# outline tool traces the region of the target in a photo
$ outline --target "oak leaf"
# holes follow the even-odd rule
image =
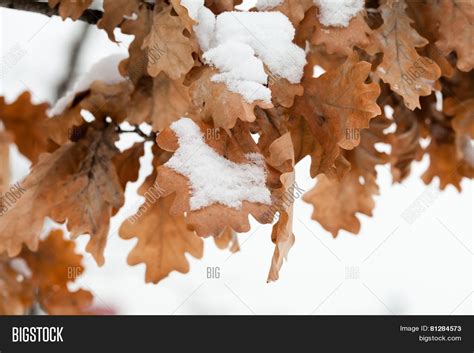
[[[430,158],[430,163],[428,168],[421,177],[425,184],[430,184],[435,177],[439,177],[439,186],[441,190],[444,190],[447,186],[451,184],[459,191],[461,191],[461,180],[465,177],[470,178],[474,178],[474,168],[472,164],[463,159],[457,158],[457,148],[455,142],[441,142],[433,139],[430,143],[426,151]]]
[[[133,266],[144,262],[146,266],[146,282],[157,283],[166,277],[173,271],[184,273],[189,272],[189,264],[184,254],[188,253],[197,258],[201,258],[203,254],[203,241],[193,231],[188,229],[184,215],[170,215],[170,209],[173,203],[173,196],[165,196],[161,185],[155,182],[156,170],[145,180],[138,193],[145,197],[145,202],[136,213],[123,222],[119,231],[120,236],[124,239],[138,238],[138,242],[128,257],[128,263]],[[154,148],[155,158],[153,164],[155,168],[164,162],[163,157],[166,157],[166,152]]]
[[[320,159],[317,167],[312,167],[313,172],[316,168],[318,173],[334,174],[334,166],[340,153],[340,148],[351,149],[358,145],[360,140],[359,134],[360,130],[369,127],[369,120],[381,113],[380,107],[376,104],[376,100],[380,93],[380,87],[375,83],[365,84],[370,71],[370,64],[363,61],[357,62],[355,56],[350,56],[341,67],[328,71],[319,77],[314,79],[312,72],[312,67],[307,68],[303,80],[305,91],[303,97],[297,97],[291,111],[295,115],[303,116],[317,143],[321,146]]]
[[[293,233],[293,212],[295,200],[298,196],[295,189],[295,182],[294,159],[293,146],[290,133],[288,132],[274,141],[269,148],[269,155],[267,159],[270,165],[282,172],[280,178],[282,187],[274,191],[272,196],[275,209],[279,214],[278,220],[273,227],[271,237],[275,247],[268,276],[267,282],[278,280],[281,267],[295,241],[295,237]]]
[[[446,54],[455,51],[457,55],[457,67],[463,71],[471,71],[474,67],[474,52],[473,48],[474,28],[474,3],[470,0],[442,0],[432,5],[437,9],[438,17],[440,22],[439,29],[439,40],[435,43],[439,49]]]
[[[191,190],[188,179],[165,165],[157,167],[157,183],[163,188],[165,196],[177,194],[170,209],[172,215],[182,215],[186,213],[187,224],[200,236],[204,237],[211,236],[218,236],[229,227],[237,232],[246,232],[250,230],[250,226],[248,218],[250,214],[261,223],[268,223],[272,221],[265,217],[268,210],[268,205],[243,200],[240,209],[233,208],[217,203],[193,211],[190,206]],[[242,151],[242,146],[248,146],[252,145],[258,150],[249,133],[246,139],[248,141],[242,141],[245,137],[241,134],[238,138],[228,136],[223,130],[217,135],[208,136],[207,131],[215,129],[214,126],[203,123],[199,124],[205,142],[218,153],[234,163],[243,163],[248,162],[245,154],[251,151]],[[158,134],[157,141],[160,148],[172,152],[176,151],[179,146],[178,139],[172,129],[168,128]]]
[[[311,0],[284,0],[281,4],[276,7],[271,9],[271,11],[278,11],[284,14],[292,23],[296,29],[305,16],[305,14],[310,8],[314,6],[314,2]]]
[[[405,105],[412,111],[416,108],[420,108],[419,97],[429,95],[434,89],[434,83],[439,78],[441,73],[440,69],[436,63],[428,58],[420,56],[417,51],[417,48],[421,48],[427,45],[428,41],[420,35],[411,25],[414,21],[406,14],[406,5],[405,1],[395,2],[391,8],[389,4],[380,5],[380,9],[384,23],[376,30],[373,33],[371,46],[367,50],[372,54],[379,52],[383,52],[383,59],[376,69],[376,73],[385,83],[390,84],[391,89],[403,97]]]
[[[41,231],[46,216],[59,223],[66,222],[72,237],[89,233],[91,237],[86,250],[92,254],[99,265],[104,263],[103,251],[106,244],[112,210],[120,207],[123,203],[123,191],[111,159],[119,152],[114,145],[117,135],[112,125],[104,129],[89,128],[86,137],[75,143],[70,142],[62,146],[51,154],[44,154],[33,168],[31,172],[21,184],[22,188],[26,190],[13,208],[0,218],[0,252],[7,250],[10,256],[14,256],[20,252],[22,244],[26,244],[30,250],[35,251],[38,246],[38,237]],[[26,222],[29,226],[23,227]]]
[[[253,122],[256,118],[254,110],[257,106],[263,108],[269,108],[273,105],[260,101],[250,103],[246,102],[240,94],[234,93],[229,91],[224,83],[216,83],[211,81],[212,76],[216,74],[215,70],[210,68],[206,68],[202,70],[200,77],[190,86],[192,101],[196,107],[199,118],[206,122],[213,121],[215,127],[220,127],[227,130],[234,127],[238,119],[247,122]]]
[[[148,75],[147,69],[148,63],[148,58],[147,53],[143,45],[144,40],[149,34],[153,24],[153,12],[147,6],[141,5],[138,12],[136,19],[126,19],[121,26],[121,31],[125,34],[134,35],[134,38],[128,47],[129,57],[121,62],[119,66],[119,70],[123,76],[127,76],[135,85],[139,87],[138,83],[143,77]]]
[[[360,222],[355,213],[361,213],[371,217],[375,203],[373,198],[379,191],[376,181],[376,165],[385,164],[388,160],[388,155],[375,150],[375,143],[382,142],[387,142],[387,138],[382,131],[388,127],[390,123],[385,117],[381,116],[372,120],[370,128],[361,132],[361,144],[353,150],[345,152],[347,160],[351,161],[351,169],[341,180],[330,179],[325,175],[318,175],[316,186],[304,195],[303,200],[314,206],[312,218],[320,223],[324,228],[332,233],[333,237],[337,236],[338,232],[343,229],[355,234],[360,231]]]
[[[103,4],[104,12],[103,17],[98,21],[97,26],[99,28],[104,29],[107,33],[110,40],[116,42],[114,34],[114,29],[123,21],[125,16],[129,17],[138,12],[140,1],[138,0],[104,0]]]
[[[340,56],[347,56],[351,55],[355,47],[364,48],[369,45],[370,37],[372,31],[365,21],[363,13],[359,13],[351,19],[347,27],[340,27],[324,26],[317,20],[315,20],[315,29],[311,41],[314,45],[320,45],[324,46],[325,50],[328,54],[336,54]]]
[[[75,243],[70,240],[64,240],[62,230],[52,230],[47,238],[40,243],[38,250],[34,252],[24,249],[19,256],[24,260],[31,271],[31,276],[27,281],[34,289],[36,299],[44,310],[52,315],[73,315],[86,314],[89,307],[92,303],[92,294],[86,290],[80,289],[74,292],[69,291],[67,286],[68,282],[73,281],[82,273],[84,269],[81,263],[83,257],[75,252]]]
[[[140,166],[140,159],[144,154],[144,142],[138,142],[140,143],[135,143],[132,147],[126,150],[119,154],[114,156],[112,160],[115,166],[115,168],[123,190],[125,190],[127,183],[134,182],[138,179]]]
[[[74,21],[78,19],[88,7],[92,4],[92,0],[48,0],[48,3],[51,8],[55,8],[59,3],[59,14],[63,20],[69,17]]]
[[[24,92],[12,104],[7,104],[2,96],[0,99],[0,121],[2,121],[7,131],[11,132],[14,138],[14,141],[20,152],[34,163],[36,163],[40,154],[47,151],[47,131],[44,125],[47,118],[46,111],[48,108],[48,104],[44,103],[37,105],[31,104],[31,96],[29,92]]]
[[[166,73],[170,78],[174,80],[178,79],[190,71],[194,64],[193,52],[197,51],[197,42],[187,37],[184,33],[186,29],[178,16],[172,14],[173,7],[171,6],[161,11],[154,12],[153,25],[150,32],[144,40],[142,45],[142,49],[147,49],[148,62],[147,65],[148,72],[151,76],[155,77],[162,72]]]
[[[398,104],[395,109],[393,116],[396,124],[396,131],[388,137],[391,146],[390,159],[391,169],[394,182],[402,182],[410,173],[411,165],[414,160],[420,160],[422,156],[423,152],[419,141],[421,137],[420,132],[420,124],[415,113],[406,108],[403,104]]]

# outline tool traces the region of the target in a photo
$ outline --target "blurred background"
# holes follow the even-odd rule
[[[437,181],[428,187],[419,179],[429,163],[427,158],[415,164],[410,177],[402,184],[392,184],[389,166],[378,166],[378,181],[381,189],[372,218],[360,216],[362,226],[359,234],[355,235],[342,231],[336,239],[311,219],[312,208],[301,200],[296,200],[294,230],[296,241],[282,270],[278,282],[267,284],[266,280],[274,248],[270,238],[271,226],[253,222],[251,232],[238,235],[242,250],[236,254],[217,249],[212,239],[205,240],[204,258],[200,260],[189,257],[190,270],[188,274],[173,273],[157,285],[144,283],[145,265],[127,266],[126,257],[135,244],[135,240],[123,240],[116,233],[121,222],[136,211],[144,199],[136,195],[136,190],[150,172],[151,153],[149,144],[147,152],[141,160],[142,166],[139,180],[126,188],[126,205],[113,219],[105,253],[106,264],[100,269],[84,249],[89,236],[80,236],[77,242],[77,251],[84,254],[85,272],[74,285],[91,291],[95,297],[95,306],[108,313],[125,314],[426,314],[473,314],[474,301],[473,222],[473,182],[463,180],[461,194],[452,186],[438,193]],[[34,103],[47,102],[52,104],[99,60],[112,54],[126,54],[132,37],[115,32],[120,44],[111,43],[105,32],[87,24],[32,13],[0,9],[2,71],[0,93],[10,103],[25,90],[31,92]],[[13,182],[21,180],[29,171],[30,163],[12,146]],[[297,184],[306,191],[316,183],[309,178],[309,160],[305,159],[297,167]],[[419,198],[431,200],[425,210],[408,221],[401,215],[411,211]],[[117,143],[120,149],[127,148],[140,139],[128,136]],[[55,226],[48,222],[45,232]],[[389,146],[378,146],[382,150],[388,151]],[[93,5],[100,9],[100,1]]]

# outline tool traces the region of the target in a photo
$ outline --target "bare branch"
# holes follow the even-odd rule
[[[82,24],[83,26],[80,33],[74,40],[72,44],[67,67],[68,67],[68,71],[58,85],[57,90],[57,98],[59,99],[70,87],[73,81],[75,75],[78,62],[80,54],[86,40],[88,32],[90,26],[86,24]]]
[[[17,10],[26,11],[42,14],[50,17],[59,15],[58,8],[50,8],[48,4],[43,2],[39,2],[28,0],[0,0],[0,7]],[[103,12],[98,10],[88,9],[77,19],[90,24],[96,24],[102,18]]]

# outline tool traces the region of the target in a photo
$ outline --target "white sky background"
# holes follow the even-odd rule
[[[296,201],[294,232],[297,239],[277,283],[265,284],[274,247],[270,239],[271,227],[253,222],[252,232],[239,235],[242,251],[234,255],[216,248],[212,240],[206,240],[203,260],[190,259],[191,271],[185,275],[175,272],[157,285],[144,284],[144,265],[129,267],[125,260],[135,241],[124,241],[114,233],[124,218],[140,206],[140,198],[135,195],[136,189],[150,171],[150,151],[141,161],[145,166],[138,182],[127,187],[127,202],[124,208],[113,220],[108,245],[105,252],[106,264],[101,269],[96,266],[90,255],[85,255],[86,273],[77,283],[95,294],[97,306],[108,307],[121,314],[388,314],[473,314],[473,194],[472,181],[464,180],[462,194],[450,187],[443,191],[429,209],[410,226],[400,216],[415,199],[432,188],[424,185],[420,178],[428,163],[427,158],[415,165],[411,177],[402,185],[392,185],[389,167],[378,167],[381,195],[377,199],[373,218],[362,216],[362,230],[357,236],[342,231],[336,239],[310,219],[312,208],[300,200]],[[7,68],[1,81],[0,92],[10,103],[24,90],[32,92],[34,102],[54,101],[56,87],[65,72],[68,58],[67,54],[74,37],[80,32],[81,24],[29,13],[0,9],[1,33],[0,51],[3,59],[19,48],[25,52],[20,60]],[[126,53],[131,37],[119,35],[121,46],[110,42],[105,32],[92,28],[79,61],[78,72],[85,73],[97,60],[114,53]],[[297,184],[307,191],[315,183],[308,178],[309,160],[305,159],[297,168]],[[29,163],[14,150],[13,168],[14,180],[22,179],[28,171]],[[221,279],[206,279],[207,267],[220,267]],[[351,268],[359,272],[359,279],[345,278]],[[89,237],[80,236],[78,248],[82,252]],[[133,140],[121,141],[120,148],[131,146]]]

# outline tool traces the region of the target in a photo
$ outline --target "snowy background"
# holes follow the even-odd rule
[[[136,189],[150,172],[150,148],[142,159],[143,168],[138,182],[129,185],[126,192],[127,204],[113,220],[105,254],[106,264],[99,269],[90,255],[83,253],[88,236],[79,237],[78,250],[84,254],[85,273],[76,284],[93,292],[97,306],[119,314],[473,314],[473,181],[463,180],[461,194],[451,186],[436,196],[430,207],[410,225],[400,216],[419,196],[436,194],[437,185],[425,186],[419,178],[428,165],[427,157],[414,166],[411,176],[401,185],[392,185],[390,170],[385,166],[378,167],[381,192],[372,219],[361,215],[362,227],[358,236],[342,231],[336,239],[310,219],[312,208],[300,200],[295,203],[295,243],[276,283],[267,284],[266,279],[274,247],[270,239],[271,227],[254,222],[251,232],[239,235],[241,251],[235,254],[217,249],[212,240],[206,240],[203,260],[189,258],[191,271],[185,275],[175,272],[157,285],[144,283],[144,265],[131,267],[126,264],[126,258],[136,240],[126,241],[118,237],[117,230],[122,220],[138,208],[142,200],[136,196]],[[11,103],[23,90],[31,91],[35,103],[45,101],[55,104],[57,87],[67,73],[69,54],[74,39],[82,33],[84,24],[23,12],[0,9],[1,33],[0,47],[2,62],[16,55],[18,59],[3,66],[0,93]],[[127,47],[133,37],[115,33],[121,44],[110,43],[105,32],[91,26],[80,55],[75,76],[77,80],[97,61],[111,54],[127,54]],[[29,162],[12,146],[13,181],[20,180],[29,172]],[[305,159],[297,166],[297,183],[307,191],[315,184],[309,177],[309,160]],[[131,146],[135,140],[129,136],[118,143],[121,149]],[[221,278],[207,279],[208,268],[217,268]]]

